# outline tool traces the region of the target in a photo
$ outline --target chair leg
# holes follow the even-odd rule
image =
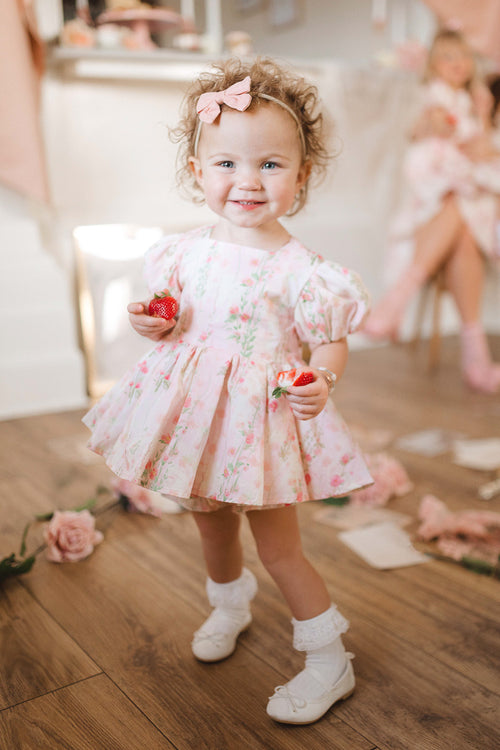
[[[442,295],[445,289],[444,277],[443,272],[439,271],[435,280],[435,290],[432,315],[432,331],[429,343],[429,347],[428,368],[429,372],[433,372],[437,367],[439,363],[440,357],[441,342],[440,325],[441,309]]]
[[[415,350],[418,346],[421,340],[423,324],[430,287],[428,283],[422,287],[419,298],[415,320],[414,331],[413,337],[410,341],[410,346]]]

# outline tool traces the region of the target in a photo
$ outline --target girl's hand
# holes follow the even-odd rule
[[[456,128],[456,123],[453,118],[444,107],[437,106],[433,106],[427,108],[422,114],[415,125],[412,132],[412,138],[417,141],[422,139],[431,137],[448,138],[452,136]]]
[[[329,394],[329,389],[326,381],[319,370],[312,367],[305,367],[297,370],[297,377],[301,371],[313,372],[315,380],[307,385],[294,387],[288,385],[286,396],[294,415],[297,419],[305,421],[313,418],[320,414],[327,402]]]
[[[129,320],[131,325],[137,333],[154,341],[159,341],[168,333],[172,330],[176,323],[174,318],[167,320],[163,318],[151,316],[147,314],[148,302],[132,302],[127,307],[129,315]]]

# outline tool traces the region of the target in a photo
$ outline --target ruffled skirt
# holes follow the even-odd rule
[[[317,418],[306,421],[296,421],[285,397],[272,398],[278,370],[305,364],[300,361],[248,361],[239,355],[211,347],[198,347],[185,344],[159,344],[120,380],[85,416],[83,421],[92,431],[89,447],[104,457],[108,466],[117,476],[173,498],[189,509],[207,511],[221,507],[221,503],[248,509],[282,506],[347,494],[373,482],[362,455],[331,400]]]

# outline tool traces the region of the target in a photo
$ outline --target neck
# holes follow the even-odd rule
[[[221,219],[212,232],[212,238],[220,241],[268,250],[276,250],[283,246],[290,238],[289,232],[277,221],[263,227],[253,228],[248,228],[236,226]]]

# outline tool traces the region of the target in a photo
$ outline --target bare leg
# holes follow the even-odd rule
[[[349,656],[345,651],[341,636],[347,630],[348,622],[332,605],[324,581],[304,555],[295,506],[278,509],[254,511],[247,514],[261,560],[281,591],[290,606],[293,616],[293,644],[296,649],[305,653],[305,667],[286,684],[278,686],[268,703],[267,714],[279,722],[306,724],[317,720],[337,701],[349,696],[354,690],[355,680]]]
[[[208,574],[206,589],[209,602],[213,608],[211,614],[194,634],[192,644],[193,654],[201,661],[212,662],[221,660],[232,654],[236,646],[237,639],[241,632],[249,626],[252,620],[250,608],[250,603],[257,590],[257,582],[251,571],[242,567],[242,552],[239,536],[240,517],[229,507],[214,512],[193,514],[201,535],[202,543]]]
[[[479,249],[469,230],[465,227],[445,265],[445,279],[446,285],[453,297],[463,324],[475,323],[481,318],[481,305],[484,282],[484,263]]]
[[[484,263],[479,249],[470,233],[467,229],[461,236],[453,253],[445,265],[446,284],[454,299],[462,322],[461,338],[462,348],[462,369],[465,381],[472,389],[487,393],[495,393],[500,387],[500,365],[494,364],[491,359],[486,335],[481,322],[481,304],[484,282]]]
[[[375,338],[396,338],[408,303],[421,286],[429,278],[438,270],[450,255],[464,228],[464,223],[454,197],[450,195],[445,199],[442,210],[426,224],[417,230],[415,236],[415,250],[413,259],[396,284],[386,293],[370,315],[364,327],[366,333]]]
[[[475,390],[487,393],[495,393],[500,387],[500,366],[492,362],[486,335],[481,320],[481,305],[484,282],[484,263],[479,249],[469,231],[465,230],[456,245],[455,250],[445,265],[445,274],[446,284],[454,299],[462,322],[461,338],[462,348],[462,370],[464,378],[468,385]]]
[[[200,512],[193,512],[193,517],[198,527],[201,537],[203,551],[208,574],[212,580],[218,583],[225,583],[235,580],[242,574],[243,556],[239,537],[240,517],[230,508],[224,508],[217,511],[204,513]]]
[[[318,616],[330,607],[330,598],[323,579],[304,556],[297,517],[296,508],[292,506],[276,509],[253,511],[247,513],[252,532],[256,541],[259,556],[263,564],[274,580],[288,603],[294,617],[299,620],[305,620]]]

